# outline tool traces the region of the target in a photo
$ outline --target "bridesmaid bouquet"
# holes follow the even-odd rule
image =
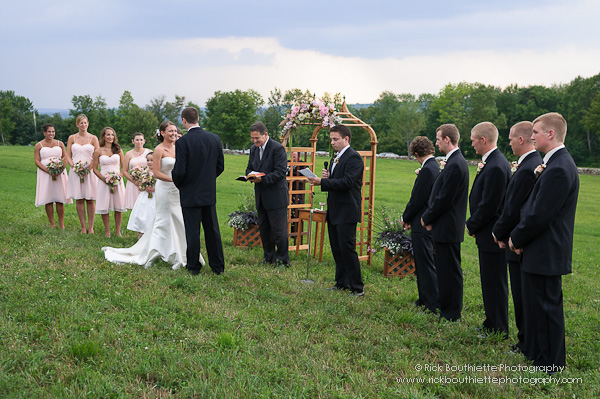
[[[49,162],[46,167],[47,167],[51,176],[53,181],[57,181],[57,177],[64,169],[64,164],[62,160],[58,158],[54,157],[50,158]]]
[[[108,172],[105,176],[105,182],[109,185],[110,189],[110,193],[113,194],[115,188],[119,182],[122,178],[120,174],[113,172]]]
[[[75,172],[80,178],[80,183],[84,183],[84,177],[88,174],[90,173],[87,162],[78,161],[74,164],[73,168]]]
[[[141,180],[146,172],[146,168],[138,166],[135,166],[129,170],[129,173],[134,180],[138,182],[141,182]]]
[[[151,171],[147,170],[143,174],[140,180],[140,187],[144,190],[149,187],[154,187],[156,183],[156,179]],[[148,198],[152,198],[154,196],[153,195],[150,191],[148,194]]]

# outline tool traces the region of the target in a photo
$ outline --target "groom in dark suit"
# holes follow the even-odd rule
[[[514,125],[509,131],[509,143],[514,154],[520,158],[512,164],[512,176],[507,187],[505,203],[502,214],[492,229],[492,233],[500,248],[505,249],[509,268],[510,284],[513,300],[518,343],[512,347],[514,351],[519,350],[527,355],[531,343],[525,342],[525,332],[528,321],[524,319],[523,312],[521,266],[521,257],[510,250],[506,244],[510,233],[519,222],[521,210],[535,182],[534,169],[543,162],[535,148],[532,139],[532,123],[528,121],[523,121]]]
[[[461,264],[461,243],[464,239],[465,224],[468,194],[469,176],[468,166],[458,146],[460,135],[457,127],[452,124],[443,124],[436,130],[436,144],[442,153],[446,153],[446,161],[442,161],[440,175],[435,182],[429,199],[428,206],[421,219],[421,223],[428,231],[432,231],[435,253],[435,262],[437,271],[440,317],[450,321],[458,321],[461,317],[463,298],[463,280]]]
[[[331,161],[329,170],[323,169],[321,178],[315,177],[309,179],[311,185],[321,185],[321,190],[328,192],[327,201],[327,214],[328,232],[333,256],[336,264],[335,285],[329,289],[342,290],[349,290],[354,295],[359,297],[364,295],[364,285],[362,279],[359,259],[355,248],[356,244],[356,224],[361,221],[362,189],[362,178],[364,166],[362,158],[355,150],[350,147],[351,131],[346,125],[336,125],[330,129],[330,138],[333,149],[338,153]]]
[[[264,256],[264,263],[272,264],[276,262],[279,266],[289,267],[288,240],[288,230],[287,209],[289,202],[288,186],[286,181],[287,167],[287,157],[285,149],[282,145],[269,137],[266,126],[260,122],[256,122],[250,128],[251,138],[254,144],[251,148],[246,172],[246,176],[254,171],[266,174],[260,177],[253,177],[249,180],[254,183],[255,201]]]
[[[194,107],[188,107],[183,110],[181,116],[183,127],[188,130],[185,135],[176,141],[176,160],[172,173],[173,182],[180,191],[180,198],[183,214],[187,246],[186,254],[187,260],[187,270],[194,275],[198,274],[202,266],[199,261],[200,245],[200,226],[203,226],[209,264],[214,273],[218,275],[224,273],[224,258],[216,210],[216,179],[224,171],[224,160],[221,143],[218,136],[199,127],[199,113]]]
[[[497,147],[498,131],[495,125],[490,122],[482,122],[473,127],[470,138],[476,154],[482,156],[482,161],[478,163],[477,173],[469,197],[470,216],[466,223],[467,233],[475,238],[478,249],[482,294],[485,313],[481,338],[486,338],[488,332],[501,334],[504,339],[508,338],[508,287],[507,264],[504,250],[500,248],[494,240],[492,234],[492,228],[500,216],[503,208],[506,190],[510,176],[510,166],[507,160]]]
[[[410,151],[421,165],[414,184],[409,201],[402,216],[402,223],[405,230],[411,229],[418,294],[417,306],[423,306],[431,312],[435,313],[438,307],[438,290],[437,275],[435,266],[431,233],[421,225],[421,218],[427,207],[429,197],[433,186],[440,173],[438,164],[434,157],[435,149],[431,140],[423,136],[418,136],[410,143]]]
[[[510,234],[509,247],[518,254],[522,254],[522,265],[524,316],[531,322],[526,331],[526,342],[530,333],[535,339],[535,344],[528,355],[541,370],[551,374],[563,370],[566,363],[564,315],[563,311],[562,276],[571,273],[574,225],[579,187],[578,169],[564,145],[567,128],[565,119],[559,113],[550,113],[539,116],[533,123],[533,139],[537,150],[545,153],[542,164],[534,170],[537,177],[531,193],[522,210],[519,223]]]

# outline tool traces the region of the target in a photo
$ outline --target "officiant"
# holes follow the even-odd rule
[[[287,209],[289,203],[288,186],[286,181],[287,167],[287,157],[285,149],[281,144],[269,138],[266,126],[260,122],[256,122],[250,128],[251,138],[254,144],[251,148],[246,174],[247,176],[252,172],[262,172],[264,176],[252,176],[248,180],[254,183],[255,197],[259,227],[264,255],[263,263],[286,267],[290,267],[288,250]]]

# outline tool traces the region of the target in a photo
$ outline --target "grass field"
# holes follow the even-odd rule
[[[568,369],[552,381],[536,380],[546,375],[516,369],[530,365],[524,357],[507,353],[517,334],[511,320],[511,340],[480,340],[475,330],[484,319],[475,242],[467,236],[462,248],[464,279],[464,313],[460,323],[439,323],[436,317],[416,309],[416,280],[385,279],[382,275],[382,256],[379,251],[372,266],[363,265],[366,296],[359,298],[323,289],[333,284],[334,264],[327,245],[322,263],[312,262],[310,275],[317,283],[309,286],[299,282],[305,275],[306,256],[292,256],[292,268],[283,270],[257,265],[262,258],[261,249],[247,250],[232,248],[232,229],[226,226],[227,216],[239,206],[241,192],[250,192],[251,185],[233,180],[246,168],[247,156],[225,156],[225,173],[218,179],[218,207],[226,261],[226,273],[218,278],[206,268],[196,277],[159,262],[149,269],[130,265],[116,266],[104,261],[101,246],[131,246],[137,239],[129,230],[121,237],[104,238],[101,218],[96,216],[95,235],[80,235],[74,204],[66,207],[66,231],[50,230],[43,207],[34,207],[36,173],[32,147],[0,147],[0,398],[425,398],[572,397],[595,398],[600,397],[600,325],[599,224],[600,177],[582,175],[573,252],[573,274],[563,277]],[[376,204],[401,211],[409,198],[414,178],[415,162],[384,159],[378,161],[376,181]],[[326,199],[318,189],[315,203]]]

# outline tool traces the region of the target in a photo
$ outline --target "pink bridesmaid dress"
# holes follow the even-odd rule
[[[136,185],[132,182],[128,181],[126,185],[126,198],[125,203],[127,209],[133,209],[133,208],[138,197],[141,192]],[[129,171],[135,167],[147,167],[147,161],[146,156],[152,150],[145,149],[142,155],[130,159],[129,164]]]
[[[69,176],[67,188],[67,198],[71,198],[76,200],[81,199],[92,200],[96,199],[98,179],[92,171],[84,177],[84,181],[82,184],[79,176],[75,172],[72,167],[69,172]],[[90,143],[82,145],[75,143],[71,146],[73,164],[81,161],[88,164],[91,164],[93,160],[94,146]]]
[[[37,207],[56,202],[66,204],[71,204],[72,200],[67,200],[67,175],[65,170],[61,174],[56,176],[56,180],[53,180],[51,175],[37,168],[37,179],[35,205]],[[42,147],[40,150],[41,163],[47,166],[52,158],[56,158],[60,159],[62,156],[62,150],[60,146],[56,146],[54,147]]]
[[[122,178],[114,188],[114,193],[110,193],[110,187],[104,182],[97,179],[96,214],[106,214],[111,211],[122,212],[126,211],[125,204],[125,188]],[[111,156],[103,155],[99,156],[100,173],[104,176],[109,172],[120,173],[120,158],[119,154],[112,154]]]

